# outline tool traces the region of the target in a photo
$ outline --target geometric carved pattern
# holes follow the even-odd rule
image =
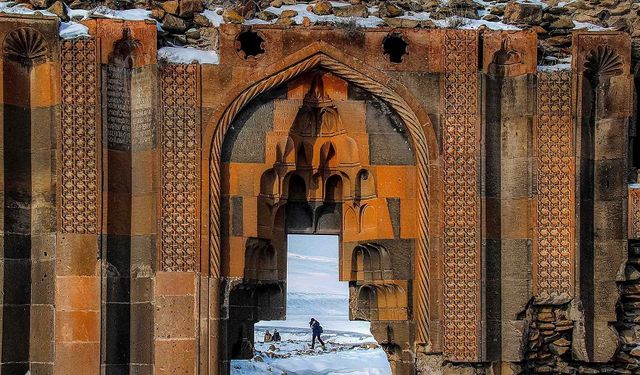
[[[199,192],[199,141],[200,131],[198,107],[197,65],[172,65],[163,66],[161,73],[162,111],[162,124],[161,137],[162,157],[161,178],[162,182],[161,225],[161,267],[163,271],[195,271],[199,244],[198,196]]]
[[[444,62],[445,66],[444,99],[445,120],[443,129],[444,211],[444,250],[443,270],[444,286],[444,354],[449,361],[477,361],[480,356],[479,340],[480,336],[480,282],[481,272],[479,209],[480,128],[478,118],[478,37],[476,32],[454,30],[446,30],[445,35],[445,44]]]
[[[537,119],[534,134],[534,142],[536,149],[536,184],[537,188],[536,211],[536,227],[534,247],[534,293],[537,299],[542,300],[558,297],[568,297],[572,296],[574,225],[574,158],[572,112],[571,74],[568,70],[556,72],[539,72],[537,90]]]
[[[60,142],[62,170],[60,191],[61,197],[61,228],[64,233],[97,233],[99,216],[98,211],[100,195],[100,189],[98,168],[100,155],[100,133],[97,120],[98,97],[97,46],[95,39],[83,38],[84,39],[67,40],[62,43],[61,52],[62,106]]]
[[[629,239],[640,239],[640,186],[634,183],[634,186],[629,188],[628,195],[629,193],[628,202],[628,213],[629,217],[628,236]]]
[[[221,276],[220,213],[220,192],[221,180],[220,162],[222,145],[227,131],[232,121],[244,106],[261,93],[271,90],[315,68],[323,68],[345,80],[354,84],[373,94],[391,106],[403,121],[409,133],[415,149],[418,173],[418,235],[414,291],[416,298],[416,304],[414,308],[414,319],[416,323],[416,343],[430,344],[429,333],[430,316],[429,311],[430,292],[429,237],[429,175],[427,142],[423,127],[416,115],[405,100],[383,84],[351,68],[323,53],[318,53],[288,67],[258,82],[241,92],[224,111],[217,125],[212,142],[209,165],[209,245],[210,275],[215,278]]]

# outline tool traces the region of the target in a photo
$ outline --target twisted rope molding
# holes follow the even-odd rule
[[[304,73],[318,67],[324,68],[367,91],[388,103],[402,119],[412,139],[417,161],[419,186],[418,215],[419,226],[417,247],[418,251],[416,273],[418,307],[415,312],[416,328],[416,341],[429,345],[430,319],[429,303],[430,299],[429,218],[429,178],[427,141],[421,123],[406,101],[394,92],[380,83],[324,54],[319,53],[291,66],[286,69],[264,79],[243,91],[225,110],[215,130],[209,164],[210,171],[209,217],[210,243],[209,247],[210,273],[212,277],[220,277],[220,164],[221,150],[225,135],[232,121],[242,108],[258,95],[279,86]]]

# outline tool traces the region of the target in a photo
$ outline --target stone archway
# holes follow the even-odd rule
[[[220,114],[214,130],[209,132],[212,140],[210,152],[208,176],[209,191],[208,208],[209,220],[208,224],[209,240],[208,267],[213,279],[221,278],[221,215],[220,198],[221,174],[220,169],[222,146],[227,130],[238,113],[252,100],[262,93],[267,92],[314,69],[323,69],[360,88],[381,100],[395,111],[406,127],[415,154],[417,174],[417,208],[416,223],[417,231],[413,291],[414,289],[413,307],[416,330],[414,342],[429,347],[429,324],[430,280],[429,276],[430,204],[430,158],[436,158],[437,152],[431,148],[436,144],[432,126],[426,116],[422,116],[423,122],[419,120],[415,110],[416,105],[411,106],[406,99],[406,88],[402,97],[396,90],[403,88],[376,70],[377,77],[385,77],[381,80],[375,80],[360,70],[373,70],[349,58],[351,65],[361,65],[357,70],[335,57],[340,54],[321,42],[319,47],[314,45],[315,51],[291,63],[283,69],[279,69],[248,86],[234,97]],[[209,329],[216,337],[218,328],[213,322]],[[427,138],[425,131],[429,133],[431,143]],[[204,139],[209,139],[206,131]]]

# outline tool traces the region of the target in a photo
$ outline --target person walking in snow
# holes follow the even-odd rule
[[[309,324],[312,330],[312,340],[311,349],[314,349],[315,343],[315,342],[316,337],[322,346],[324,350],[325,349],[325,345],[322,339],[321,338],[321,334],[323,333],[323,329],[319,322],[313,318],[312,317],[309,323]]]
[[[279,332],[275,329],[273,334],[272,339],[274,342],[278,342],[281,341],[281,337]]]

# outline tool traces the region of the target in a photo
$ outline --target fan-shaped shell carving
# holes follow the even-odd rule
[[[592,79],[604,78],[608,78],[619,75],[623,73],[623,61],[619,54],[610,47],[601,45],[591,50],[587,56],[585,64],[585,74]]]
[[[8,58],[19,62],[28,66],[36,65],[46,61],[48,50],[47,44],[41,33],[34,29],[30,28],[19,28],[9,33],[5,39],[3,52]]]

